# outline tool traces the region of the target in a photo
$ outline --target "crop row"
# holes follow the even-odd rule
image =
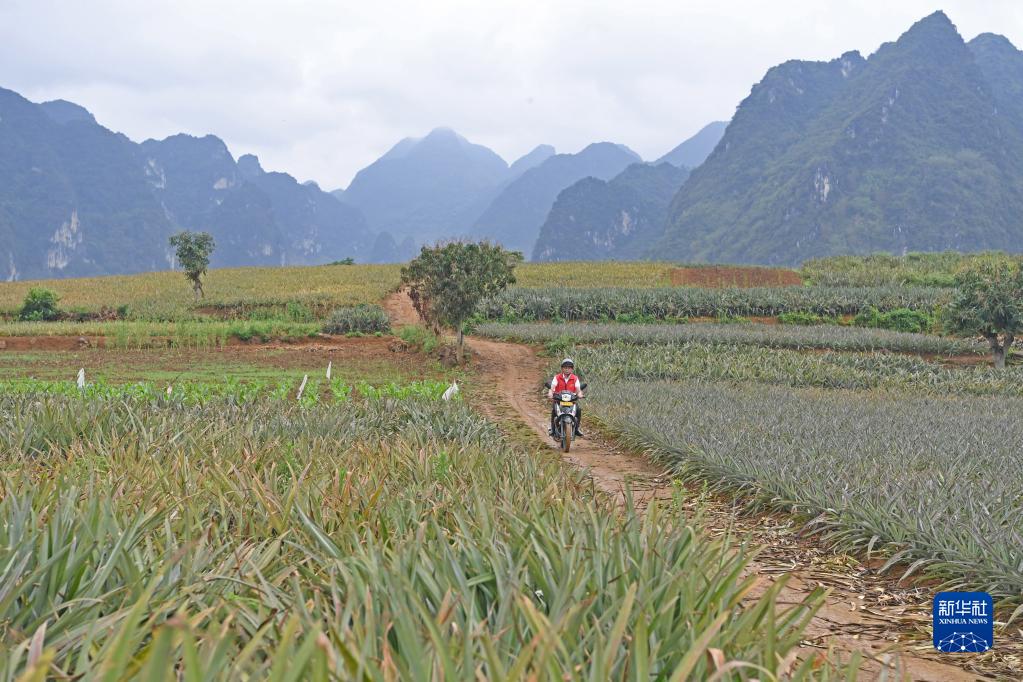
[[[997,596],[1018,601],[1023,589],[1023,469],[1019,465],[1019,445],[1023,440],[1023,400],[980,397],[890,397],[855,392],[740,386],[692,381],[674,383],[616,383],[605,388],[615,399],[596,403],[596,412],[633,443],[674,468],[682,476],[708,478],[719,488],[739,491],[769,505],[798,509],[814,520],[810,525],[850,549],[873,550],[884,548],[892,564],[899,562],[913,569],[925,564],[953,585],[986,590]]]
[[[853,677],[814,656],[794,658],[806,624],[821,601],[820,593],[795,606],[780,606],[776,588],[750,599],[745,550],[703,536],[682,523],[674,510],[653,508],[644,517],[592,495],[557,462],[518,450],[463,404],[405,401],[387,410],[358,402],[308,408],[269,402],[168,407],[151,402],[40,396],[0,396],[0,633],[0,678],[263,679],[707,679],[724,664],[723,679],[740,679],[739,671],[797,680]]]
[[[993,256],[1018,258],[1018,255],[1009,256],[1003,252],[965,253],[946,251],[930,253],[910,253],[900,256],[882,253],[860,256],[835,256],[809,260],[802,264],[801,271],[805,281],[813,285],[836,286],[860,286],[915,285],[949,287],[954,286],[955,273],[961,268],[983,258]]]
[[[623,320],[648,319],[657,320],[725,316],[776,316],[784,313],[801,312],[824,316],[854,314],[871,307],[883,312],[902,308],[931,311],[945,299],[947,292],[939,288],[889,286],[885,287],[799,287],[710,289],[694,288],[567,288],[535,289],[512,288],[481,304],[477,314],[483,319],[511,321],[568,320]]]
[[[104,322],[22,322],[0,323],[0,338],[7,336],[64,336],[103,337],[106,346],[121,349],[131,349],[175,347],[199,349],[212,349],[225,346],[233,339],[241,341],[279,339],[294,339],[317,336],[321,329],[320,323],[298,323],[274,321],[207,321],[153,322],[122,321]]]
[[[917,357],[884,353],[859,354],[829,351],[809,354],[796,351],[750,347],[733,347],[698,343],[652,344],[642,346],[618,341],[598,346],[575,346],[570,350],[581,373],[591,373],[604,379],[655,380],[701,379],[745,383],[761,383],[828,388],[902,390],[938,394],[955,393],[981,395],[1023,396],[1023,367],[1015,366],[1005,370],[995,370],[987,366],[949,367]]]
[[[376,385],[361,381],[351,384],[335,378],[329,380],[311,379],[296,382],[291,380],[274,382],[258,379],[239,381],[231,379],[221,383],[201,382],[183,382],[161,387],[152,382],[142,382],[115,384],[102,381],[88,383],[81,387],[72,381],[51,381],[28,379],[0,381],[0,395],[51,395],[88,400],[130,400],[152,402],[162,405],[199,405],[214,402],[242,405],[262,400],[282,401],[295,400],[306,407],[323,402],[344,403],[355,397],[370,400],[440,400],[449,386],[444,382],[423,380],[401,384],[394,382]]]
[[[546,323],[485,323],[477,328],[476,334],[527,343],[540,343],[561,346],[577,343],[602,343],[620,341],[638,345],[696,343],[713,345],[794,349],[828,349],[842,351],[883,351],[953,355],[984,353],[987,347],[974,340],[946,338],[930,335],[831,325],[806,326],[784,325],[756,325],[701,323],[672,325],[657,324],[575,323],[554,324]]]

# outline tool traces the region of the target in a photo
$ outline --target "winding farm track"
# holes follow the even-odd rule
[[[741,516],[727,504],[719,501],[704,512],[703,523],[711,533],[750,534],[754,543],[765,547],[748,569],[758,582],[750,598],[761,596],[781,574],[790,576],[778,599],[783,608],[799,603],[819,585],[830,590],[825,603],[809,626],[805,641],[807,646],[833,650],[845,658],[858,651],[867,659],[861,679],[907,679],[934,682],[950,682],[995,679],[939,660],[927,641],[918,641],[930,620],[932,590],[899,587],[891,578],[879,576],[849,557],[839,557],[796,536],[798,528],[792,521],[771,516]],[[548,414],[539,389],[549,364],[528,346],[471,337],[468,342],[483,383],[490,384],[495,402],[490,408],[492,418],[507,419],[508,415],[529,427],[546,447],[556,447],[547,434]],[[623,500],[627,485],[640,508],[653,499],[671,498],[670,477],[644,456],[626,452],[599,438],[576,441],[564,460],[586,472],[597,489]],[[407,296],[398,292],[384,302],[394,325],[415,324],[419,319]],[[901,643],[917,634],[916,652]]]

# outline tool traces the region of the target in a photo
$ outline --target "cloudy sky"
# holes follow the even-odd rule
[[[788,59],[830,59],[851,48],[869,54],[935,9],[944,9],[966,39],[986,30],[1001,33],[1023,46],[1023,3],[1016,0],[859,0],[852,2],[809,0],[644,0],[535,2],[531,0],[432,0],[425,2],[294,0],[177,0],[157,3],[146,0],[0,0],[0,84],[37,101],[64,97],[88,107],[103,124],[139,140],[182,132],[222,136],[234,154],[258,153],[266,169],[288,171],[301,180],[314,179],[328,189],[347,185],[353,175],[404,136],[420,136],[436,126],[448,126],[512,160],[542,142],[570,152],[600,139],[627,144],[648,159],[657,157],[713,119],[726,119],[768,67]]]

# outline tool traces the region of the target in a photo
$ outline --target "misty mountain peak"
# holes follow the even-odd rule
[[[1020,52],[1005,35],[986,32],[978,35],[968,43],[970,48],[976,50],[981,49],[1001,52],[1007,55],[1015,55]]]
[[[436,127],[425,136],[421,137],[408,137],[401,140],[383,155],[378,161],[387,161],[406,158],[412,156],[452,153],[480,154],[500,159],[501,165],[508,166],[497,154],[484,146],[473,143],[449,127]]]
[[[579,156],[613,155],[618,156],[623,152],[632,157],[638,162],[643,160],[638,153],[632,150],[627,145],[603,141],[589,144],[584,149],[579,152]]]
[[[424,139],[443,140],[456,140],[462,142],[467,142],[467,140],[450,127],[444,126],[440,126],[431,130]]]
[[[482,149],[486,149],[478,145],[475,145],[449,127],[438,127],[431,130],[424,138],[418,139],[415,146],[409,151],[434,150],[467,150],[475,148]]]
[[[217,157],[223,157],[232,158],[225,142],[217,136],[210,134],[200,137],[195,136],[184,133],[179,133],[160,140],[146,140],[142,146],[159,146],[166,150],[173,150],[179,152],[195,153]]]
[[[436,128],[422,138],[404,138],[378,160],[358,172],[344,193],[345,201],[363,211],[371,228],[377,231],[389,231],[396,242],[411,236],[420,243],[463,233],[475,216],[476,205],[486,199],[508,175],[508,165],[500,156],[485,146],[473,143],[449,128]]]
[[[65,100],[60,99],[51,101],[40,103],[39,106],[50,120],[62,125],[74,121],[83,121],[95,124],[97,123],[93,114],[83,107],[74,103]]]
[[[695,134],[681,143],[669,152],[654,162],[656,164],[669,163],[679,168],[683,167],[691,169],[700,166],[714,149],[727,128],[728,122],[724,121],[715,121],[703,127]]]
[[[955,26],[949,17],[940,9],[927,16],[919,20],[912,25],[907,33],[926,30],[944,32],[950,31],[957,32]]]
[[[237,167],[240,174],[247,179],[249,179],[260,176],[265,172],[260,163],[258,157],[252,154],[244,154],[237,159]]]
[[[911,51],[922,50],[938,50],[942,47],[960,47],[966,45],[956,27],[944,13],[940,10],[914,23],[895,43],[887,43],[878,50],[879,55],[887,49],[895,49]]]
[[[517,176],[532,168],[537,166],[556,154],[556,149],[552,146],[548,144],[540,144],[524,155],[512,163],[509,169],[509,175],[513,176]]]

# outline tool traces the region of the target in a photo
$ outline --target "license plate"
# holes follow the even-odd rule
[[[573,402],[569,401],[561,401],[560,405],[561,404],[563,406],[572,406],[573,404]]]

